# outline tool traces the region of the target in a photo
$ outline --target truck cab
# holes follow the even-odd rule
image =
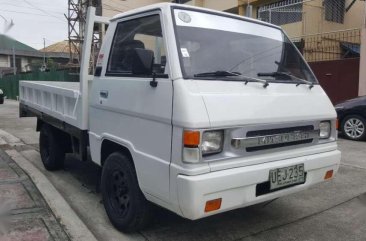
[[[151,212],[150,203],[154,203],[186,218],[193,220],[271,200],[306,189],[314,185],[333,178],[338,169],[341,155],[337,148],[336,113],[329,99],[301,54],[280,27],[246,17],[200,8],[167,3],[163,3],[133,10],[120,14],[111,19],[98,57],[95,74],[86,81],[75,99],[73,113],[78,113],[84,124],[79,126],[70,121],[70,125],[83,134],[75,135],[60,127],[68,123],[67,119],[59,119],[63,125],[48,121],[47,116],[58,118],[51,111],[44,112],[26,98],[27,88],[38,88],[27,82],[21,85],[21,112],[25,117],[31,112],[38,117],[42,138],[42,124],[53,136],[62,135],[63,142],[72,146],[76,142],[81,149],[90,148],[92,161],[102,167],[101,187],[105,209],[112,223],[120,230],[131,231],[140,229],[146,224]],[[86,135],[79,143],[74,140]],[[64,148],[64,152],[79,148]]]

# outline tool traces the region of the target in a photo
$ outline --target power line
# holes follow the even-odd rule
[[[3,5],[7,5],[21,8],[30,9],[37,9],[33,7],[28,7],[14,4],[10,3],[0,3]],[[60,14],[64,14],[64,12],[60,12],[51,10],[47,10],[47,11]]]
[[[49,14],[48,12],[34,5],[26,0],[23,0],[23,1],[35,9],[36,9],[46,14],[47,15],[48,15],[55,18],[60,19],[59,17]]]
[[[0,9],[0,11],[7,12],[17,13],[29,15],[41,16],[46,17],[50,17],[49,15],[41,14],[34,13],[28,12],[16,11],[4,9]],[[66,22],[66,20],[62,18],[54,17],[58,20],[64,22]]]

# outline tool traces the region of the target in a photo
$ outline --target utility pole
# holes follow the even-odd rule
[[[366,95],[366,70],[364,67],[366,64],[366,2],[365,0],[364,9],[364,21],[361,28],[361,33],[360,40],[361,38],[360,49],[360,61],[359,82],[359,88],[358,95],[361,96]]]
[[[43,52],[43,66],[46,67],[46,58],[45,43],[45,38],[43,38],[43,43],[44,47]]]
[[[13,74],[16,75],[16,66],[15,53],[15,49],[13,45],[12,49],[13,61]]]
[[[68,21],[68,36],[69,44],[70,58],[69,63],[72,64],[73,60],[77,60],[78,64],[80,64],[81,58],[81,54],[82,46],[84,39],[84,35],[86,20],[86,13],[89,6],[101,7],[101,0],[91,1],[93,0],[68,0],[68,14],[65,16]],[[101,39],[101,35],[99,38]]]

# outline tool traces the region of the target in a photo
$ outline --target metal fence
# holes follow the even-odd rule
[[[351,8],[353,4],[348,4],[346,7],[346,0],[283,0],[274,3],[263,5],[258,8],[258,19],[277,25],[283,25],[295,23],[301,23],[295,28],[303,34],[318,32],[322,32],[323,25],[327,22],[340,23],[344,23],[344,18],[347,11]]]
[[[281,25],[283,29],[291,34],[291,36],[300,36],[292,39],[304,55],[307,61],[315,61],[336,60],[355,57],[359,57],[360,47],[360,29],[350,29],[332,32],[325,32],[324,29],[329,29],[330,23],[344,23],[344,17],[347,11],[351,8],[353,4],[346,4],[347,0],[282,0],[259,7],[258,12],[258,18],[263,21],[269,22],[276,25]]]
[[[305,58],[308,62],[322,61],[337,60],[349,58],[356,58],[360,57],[361,31],[360,29],[350,29],[348,30],[336,31],[332,32],[316,34],[302,36],[294,38],[292,40],[303,54]]]
[[[79,82],[79,76],[74,74],[70,74],[70,70],[60,70],[62,71],[39,72],[26,73],[22,74],[4,76],[3,78],[0,78],[0,87],[3,91],[5,96],[10,99],[16,99],[19,95],[19,80],[26,80],[49,81],[56,81]]]
[[[282,25],[302,21],[303,15],[303,0],[285,0],[283,1],[277,2],[269,4],[259,7],[258,12],[258,19],[277,25]]]

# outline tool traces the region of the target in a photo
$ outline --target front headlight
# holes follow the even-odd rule
[[[331,126],[330,121],[324,121],[319,124],[319,131],[320,129],[319,135],[320,139],[328,139],[330,137],[331,133]]]
[[[206,131],[203,133],[202,140],[201,149],[202,151],[202,155],[205,155],[219,153],[222,151],[223,147],[223,140],[224,132],[221,130],[215,131]]]

